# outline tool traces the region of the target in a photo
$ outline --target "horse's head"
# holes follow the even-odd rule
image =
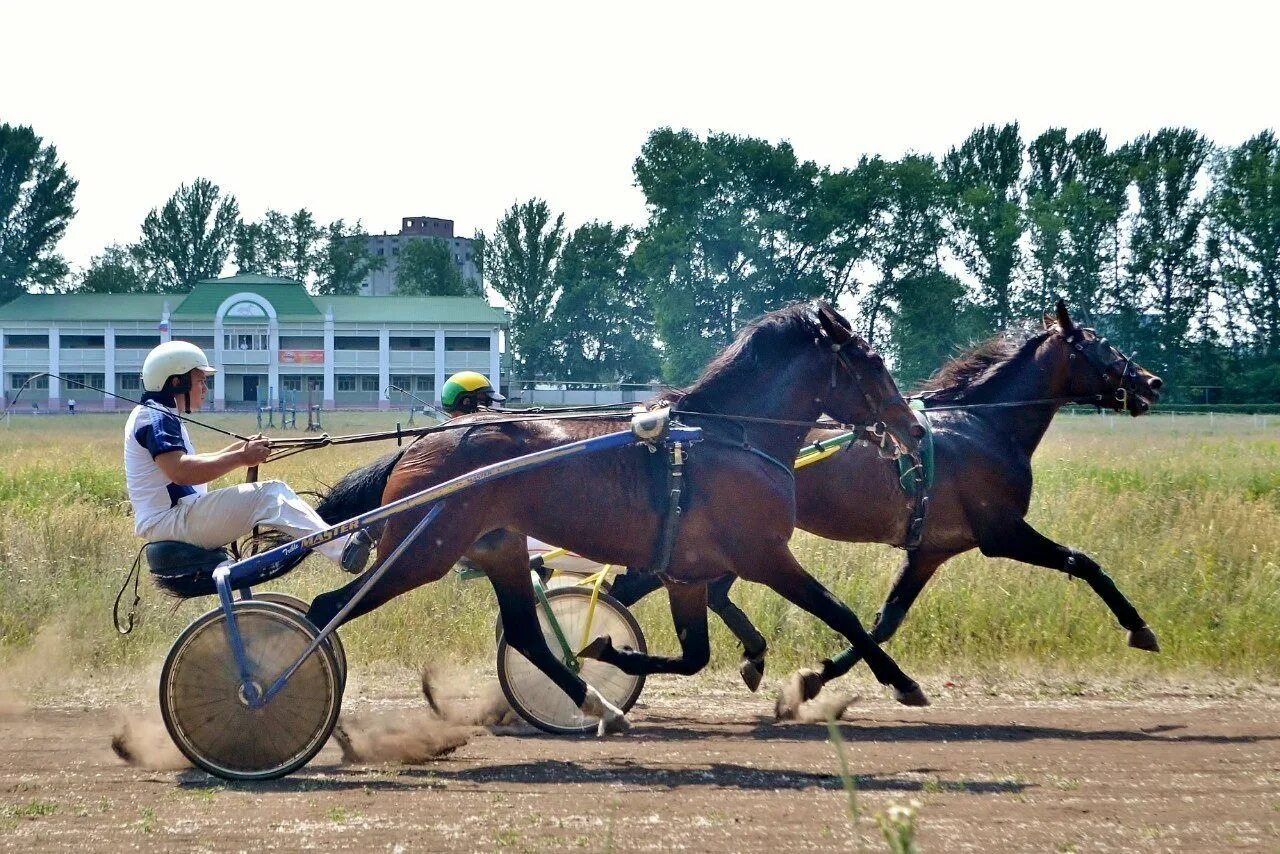
[[[818,301],[814,307],[825,337],[818,343],[831,351],[830,379],[824,392],[819,398],[821,409],[829,416],[845,423],[872,424],[871,432],[881,437],[881,448],[887,450],[892,443],[894,455],[914,452],[924,434],[924,429],[902,396],[883,359],[866,341],[854,333],[849,323],[825,301]]]
[[[1063,395],[1117,411],[1127,411],[1133,416],[1145,414],[1159,397],[1162,380],[1144,368],[1091,329],[1076,325],[1069,315],[1065,302],[1059,299],[1054,314],[1044,315],[1044,327],[1057,333],[1049,339],[1060,349],[1058,357],[1063,360],[1066,379]]]

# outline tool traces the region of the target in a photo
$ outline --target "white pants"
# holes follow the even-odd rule
[[[260,525],[278,530],[296,539],[328,527],[315,510],[282,481],[270,480],[212,490],[203,495],[188,497],[166,512],[146,522],[138,533],[148,541],[170,540],[188,543],[205,548],[218,548],[249,534],[255,526]],[[343,537],[315,547],[317,551],[338,563],[347,538]]]

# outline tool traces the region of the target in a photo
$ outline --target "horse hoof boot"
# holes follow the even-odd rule
[[[1160,652],[1158,640],[1155,634],[1149,627],[1145,625],[1138,629],[1130,631],[1129,636],[1128,645],[1133,648],[1153,652]]]
[[[765,667],[765,660],[763,656],[756,658],[745,658],[740,662],[739,672],[747,688],[753,693],[757,691],[762,680]]]
[[[599,719],[597,730],[597,736],[602,737],[607,734],[627,732],[632,727],[623,712],[604,698],[594,687],[587,686],[587,694],[580,708],[583,713]]]
[[[905,690],[895,689],[895,699],[903,705],[920,707],[929,706],[930,702],[928,698],[919,686],[915,685],[910,690]]]
[[[780,692],[775,705],[775,719],[780,721],[797,719],[801,703],[817,696],[823,685],[821,673],[811,669],[803,669],[793,673],[787,683]]]
[[[611,646],[611,639],[609,635],[602,635],[591,640],[578,654],[579,658],[600,659],[605,650]]]

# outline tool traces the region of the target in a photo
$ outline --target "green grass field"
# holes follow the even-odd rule
[[[943,566],[889,647],[905,668],[926,673],[1008,672],[1033,667],[1085,676],[1185,672],[1272,679],[1280,672],[1280,417],[1157,414],[1143,419],[1060,415],[1036,458],[1037,484],[1029,520],[1048,535],[1091,554],[1108,570],[1159,634],[1164,651],[1156,657],[1125,648],[1125,636],[1087,587],[1054,573],[969,553]],[[50,641],[78,669],[89,671],[154,664],[187,621],[211,605],[208,600],[177,605],[144,583],[140,626],[123,639],[111,627],[110,604],[138,548],[124,490],[120,447],[124,415],[34,416],[23,414],[0,428],[0,662],[26,656]],[[451,577],[404,596],[342,631],[355,665],[381,660],[408,664],[491,665],[496,607],[486,582],[461,583]],[[794,546],[801,560],[870,622],[899,565],[901,553],[889,547],[841,544],[798,533]],[[773,674],[819,659],[841,645],[827,629],[764,589],[739,584],[734,595],[770,638]],[[320,487],[390,446],[383,442],[304,453],[263,471],[302,490]],[[321,558],[271,586],[306,597],[347,580]],[[655,650],[676,650],[663,596],[656,596],[636,609]],[[397,413],[335,413],[324,424],[334,433],[393,427]],[[733,666],[739,649],[713,617],[714,666]],[[209,421],[247,434],[255,428],[249,416],[215,415]],[[192,426],[198,447],[222,447],[222,437]]]

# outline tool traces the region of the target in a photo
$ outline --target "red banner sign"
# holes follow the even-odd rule
[[[280,349],[279,354],[279,363],[288,365],[305,364],[324,364],[324,350]]]

